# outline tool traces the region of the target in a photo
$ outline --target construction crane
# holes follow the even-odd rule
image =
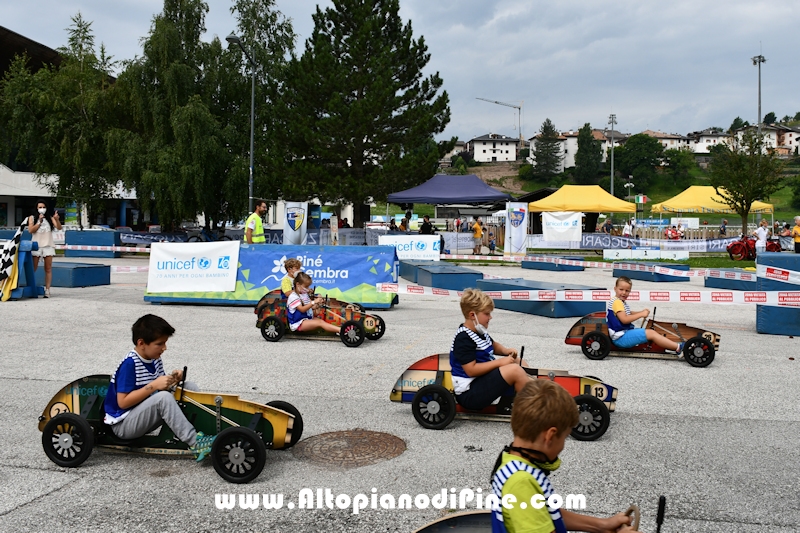
[[[523,135],[521,129],[521,116],[522,106],[483,98],[477,97],[476,99],[488,102],[513,108],[517,109],[518,117],[518,129],[520,140],[524,142]],[[524,105],[524,101],[521,101],[522,105]]]

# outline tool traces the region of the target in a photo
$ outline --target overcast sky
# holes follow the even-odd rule
[[[522,132],[529,139],[549,117],[560,131],[580,128],[587,121],[597,128],[604,128],[611,113],[617,114],[618,130],[632,134],[647,129],[684,134],[715,125],[727,129],[736,115],[751,122],[757,121],[758,71],[750,59],[761,52],[768,60],[762,67],[762,115],[774,110],[778,118],[800,112],[800,44],[795,33],[800,16],[800,3],[746,0],[702,0],[661,2],[634,0],[400,0],[402,19],[412,21],[415,37],[424,36],[432,57],[427,70],[440,73],[450,98],[452,119],[442,137],[457,136],[464,141],[489,132],[518,136],[516,110],[475,99],[479,97],[523,105]],[[152,16],[161,10],[162,0],[0,0],[0,25],[54,48],[65,45],[70,17],[79,11],[91,22],[96,37],[117,60],[141,55],[140,39],[148,34]],[[333,2],[312,0],[277,0],[278,9],[292,19],[300,52],[313,27],[311,16],[318,3],[325,8]],[[210,8],[206,21],[207,39],[227,36],[235,27],[228,0],[207,0]]]

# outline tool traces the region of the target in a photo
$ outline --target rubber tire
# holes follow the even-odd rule
[[[454,395],[448,390],[442,386],[437,384],[431,384],[423,387],[417,391],[412,401],[412,412],[417,422],[422,426],[427,429],[441,430],[445,428],[452,422],[455,417],[456,411],[456,400]],[[436,403],[436,413],[430,413],[427,406]]]
[[[94,432],[91,426],[85,419],[73,413],[62,413],[50,419],[44,427],[42,435],[42,444],[45,452],[49,459],[59,466],[71,468],[81,465],[91,454],[94,444]],[[62,434],[70,433],[72,440],[70,447],[59,452],[53,439],[58,439]],[[65,458],[65,454],[73,457]]]
[[[187,242],[204,242],[201,238],[200,236],[194,235],[196,236],[189,237],[187,240]]]
[[[744,242],[740,241],[735,241],[729,245],[727,249],[729,256],[731,260],[740,261],[746,259],[748,255],[748,251],[747,246]]]
[[[608,356],[611,346],[611,340],[604,334],[597,331],[590,331],[583,336],[581,343],[581,348],[584,355],[591,360],[601,360]],[[599,347],[595,350],[588,345],[595,342],[599,343]]]
[[[213,444],[211,453],[213,466],[218,475],[230,483],[242,484],[250,482],[260,474],[266,463],[266,446],[260,436],[252,430],[242,427],[229,427],[218,434]],[[245,454],[245,459],[240,465],[232,465],[229,455],[237,443]],[[246,469],[243,465],[249,462],[250,468]],[[238,473],[240,469],[244,471]],[[238,471],[233,472],[234,468]]]
[[[579,416],[583,417],[587,413],[595,419],[589,422],[579,420],[578,425],[572,430],[571,435],[574,439],[581,441],[591,441],[599,439],[608,429],[610,422],[610,413],[604,402],[595,397],[590,395],[577,395],[575,400],[579,410]]]
[[[341,326],[339,335],[342,342],[347,346],[352,348],[360,346],[364,341],[366,337],[364,330],[360,323],[353,321],[347,321]],[[348,334],[354,331],[355,333],[352,339]]]
[[[684,343],[683,354],[686,361],[693,367],[708,367],[714,359],[715,355],[715,348],[707,339],[698,336],[690,338]],[[705,353],[701,356],[697,356],[693,353],[696,348],[703,349]]]
[[[294,416],[294,421],[292,431],[292,441],[280,449],[289,449],[299,442],[302,437],[304,426],[302,416],[298,409],[288,402],[278,400],[267,403],[267,406],[276,408],[288,412]]]
[[[376,320],[377,331],[373,333],[365,333],[367,339],[375,341],[380,339],[385,333],[386,325],[385,327],[385,322],[379,315],[369,315]]]
[[[277,342],[281,340],[285,334],[285,326],[281,320],[274,316],[270,316],[263,319],[261,325],[261,330],[262,336],[266,341],[273,342]],[[268,329],[270,326],[274,326],[274,333],[269,332]]]

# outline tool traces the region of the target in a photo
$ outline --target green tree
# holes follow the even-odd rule
[[[389,193],[418,185],[434,175],[440,158],[454,146],[456,138],[436,144],[434,135],[443,131],[450,119],[449,98],[445,91],[440,92],[443,82],[438,73],[423,78],[423,71],[431,58],[423,38],[414,39],[411,22],[404,24],[399,16],[399,0],[334,0],[332,8],[318,9],[313,16],[314,28],[301,57],[290,59],[286,83],[281,89],[281,124],[277,130],[281,140],[282,170],[273,184],[284,198],[293,200],[316,196],[322,200],[360,205],[370,197],[382,200]],[[359,212],[356,208],[354,226],[360,226]]]
[[[549,178],[559,173],[563,157],[561,153],[561,142],[559,139],[559,134],[551,120],[547,118],[540,128],[540,133],[536,137],[534,141],[535,152],[533,156],[536,174],[543,177]]]
[[[777,157],[775,152],[767,149],[764,142],[764,135],[759,136],[755,131],[746,131],[739,137],[734,135],[730,146],[726,145],[711,157],[709,182],[728,205],[742,218],[742,233],[746,234],[748,214],[754,201],[765,199],[783,187],[785,178],[782,174],[783,164]]]
[[[733,121],[728,131],[729,133],[733,133],[740,129],[741,129],[749,125],[749,122],[745,121],[738,116],[733,120]]]
[[[602,146],[600,142],[594,138],[590,123],[586,123],[579,131],[577,141],[578,146],[575,158],[575,168],[573,173],[576,183],[581,184],[593,184],[597,182],[598,176],[602,162]]]
[[[5,124],[3,146],[19,148],[18,159],[30,165],[35,171],[37,181],[57,197],[60,204],[73,200],[80,205],[93,204],[110,195],[116,180],[106,176],[107,165],[104,135],[110,126],[108,121],[114,116],[111,104],[113,87],[109,82],[109,72],[114,65],[102,45],[96,50],[91,24],[78,13],[68,29],[68,45],[58,50],[63,59],[59,67],[47,66],[33,73],[27,68],[25,57],[18,57],[12,63],[3,81],[0,91],[0,117]]]
[[[144,41],[142,57],[128,62],[118,81],[120,107],[127,111],[108,136],[108,152],[112,168],[130,188],[135,188],[144,209],[155,207],[162,224],[170,227],[204,212],[207,227],[243,218],[248,206],[248,184],[250,113],[250,68],[238,47],[227,51],[216,37],[209,43],[201,42],[208,5],[201,0],[165,0],[163,11],[154,18],[149,35]],[[293,35],[289,23],[274,8],[274,0],[238,1],[231,8],[238,21],[238,33],[257,62],[257,102],[268,101],[275,71],[279,72]],[[269,153],[269,106],[257,104],[256,129],[258,133],[255,154]],[[267,180],[263,172],[256,172],[255,196],[268,191]],[[260,157],[258,171],[268,167]]]
[[[774,112],[769,112],[764,116],[763,121],[764,124],[775,124],[777,121],[776,116]]]
[[[615,163],[621,177],[633,176],[633,182],[637,189],[642,190],[652,181],[656,173],[655,169],[660,163],[663,152],[663,146],[658,140],[644,133],[630,136],[622,146],[615,148]]]
[[[672,178],[674,185],[682,188],[690,185],[692,178],[690,172],[696,165],[695,157],[690,148],[686,147],[679,149],[668,149],[664,151],[664,158],[668,175]]]
[[[791,178],[788,184],[792,191],[791,206],[796,209],[800,209],[800,177],[796,176]]]

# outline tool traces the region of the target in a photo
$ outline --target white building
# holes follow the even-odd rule
[[[761,124],[761,130],[763,135],[766,148],[775,150],[779,156],[787,157],[798,154],[798,147],[800,147],[800,129],[776,124]],[[736,131],[737,138],[741,140],[743,132],[747,130],[757,131],[757,126],[751,125]]]
[[[439,162],[441,166],[451,166],[451,158],[456,155],[459,154],[467,149],[467,143],[463,141],[456,141],[454,147],[448,152],[444,156]]]
[[[725,144],[730,142],[730,135],[726,133],[713,131],[712,129],[706,129],[704,130],[687,134],[689,148],[696,154],[708,154],[710,148],[718,144]]]
[[[575,166],[575,158],[578,148],[578,131],[572,130],[559,133],[560,149],[560,153],[563,157],[559,171],[562,172],[566,169]],[[602,161],[605,162],[611,146],[611,130],[606,130],[592,129],[593,138],[601,144]],[[628,137],[628,135],[614,130],[613,142],[614,146],[620,146]],[[533,155],[536,149],[535,142],[539,135],[530,138],[530,146],[531,154],[527,162],[534,163]]]
[[[665,150],[670,149],[680,149],[689,147],[689,141],[688,137],[676,134],[672,134],[650,130],[644,130],[642,133],[658,140],[662,145]]]
[[[520,140],[515,138],[509,137],[503,135],[490,133],[472,139],[468,142],[469,150],[472,151],[474,160],[480,162],[493,162],[516,161],[518,147]]]

